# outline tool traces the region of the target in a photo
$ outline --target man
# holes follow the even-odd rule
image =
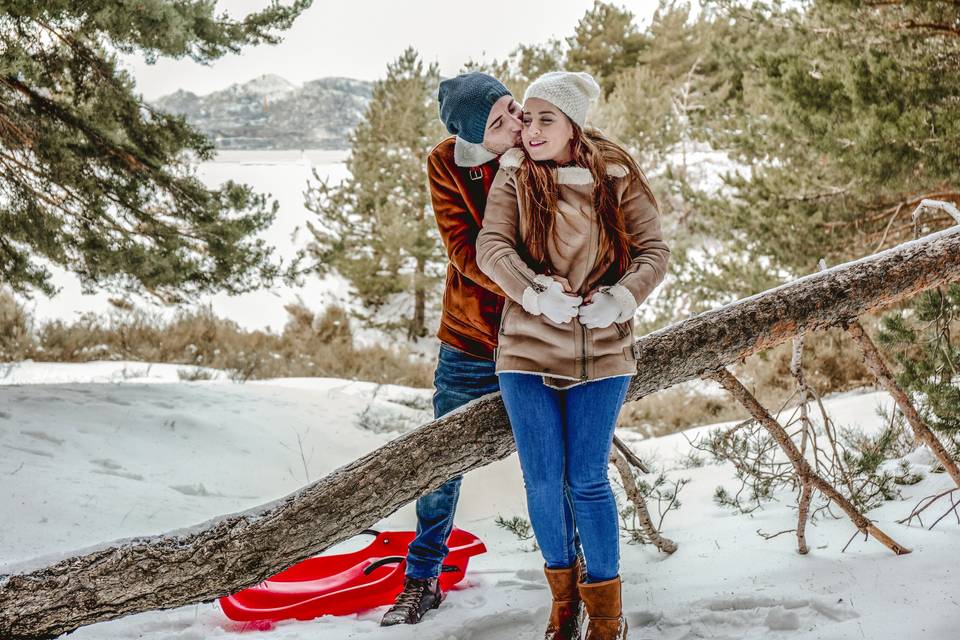
[[[438,337],[442,343],[435,375],[434,414],[437,418],[472,400],[500,390],[493,361],[505,293],[477,267],[475,243],[480,230],[488,191],[498,168],[499,155],[519,144],[522,125],[522,110],[504,85],[489,75],[473,71],[439,83],[439,116],[452,136],[437,144],[428,158],[428,174],[434,212],[449,259],[443,299],[443,307]],[[382,619],[381,625],[416,624],[426,611],[438,607],[444,596],[437,581],[448,549],[446,542],[451,531],[462,477],[457,475],[435,491],[417,499],[417,535],[408,548],[405,587]]]

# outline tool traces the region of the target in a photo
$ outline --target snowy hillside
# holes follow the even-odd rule
[[[0,370],[0,513],[0,574],[37,556],[56,554],[118,538],[164,532],[278,498],[398,436],[390,424],[406,431],[429,419],[431,390],[388,387],[336,379],[283,379],[238,385],[225,380],[181,382],[176,366],[123,363],[48,365],[25,363]],[[909,456],[924,481],[903,488],[904,497],[870,513],[883,529],[915,552],[898,558],[876,542],[857,540],[841,553],[853,530],[846,520],[820,521],[808,529],[809,557],[798,556],[792,536],[763,540],[755,531],[775,532],[795,526],[790,497],[750,516],[736,515],[713,504],[712,495],[718,484],[734,485],[733,469],[723,466],[682,467],[692,439],[702,428],[645,442],[629,430],[619,434],[646,460],[672,477],[691,480],[681,493],[682,509],[667,516],[664,533],[680,545],[673,557],[622,541],[624,598],[632,639],[731,638],[954,639],[960,616],[960,565],[956,563],[960,526],[947,519],[932,531],[896,524],[920,498],[950,486],[946,474],[929,474],[929,459],[922,450]],[[281,623],[258,639],[359,638],[470,640],[540,637],[549,599],[538,553],[493,523],[496,517],[526,516],[522,482],[515,455],[466,476],[456,524],[484,539],[489,552],[472,559],[466,581],[417,627],[378,628],[383,607],[353,616]],[[241,638],[244,627],[226,619],[215,602],[134,616],[81,629],[69,637],[79,640]],[[877,408],[891,404],[885,394],[869,392],[829,398],[827,404],[837,424],[878,428]],[[413,528],[416,519],[409,504],[376,528]],[[357,538],[335,549],[360,548],[368,540]]]
[[[372,83],[348,78],[322,78],[305,83],[299,87],[277,75],[268,74],[203,96],[182,89],[156,100],[154,106],[171,113],[181,115],[207,135],[222,149],[348,149],[348,135],[359,122],[371,95]]]

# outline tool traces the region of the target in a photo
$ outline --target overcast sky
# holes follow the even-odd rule
[[[330,76],[342,76],[370,80],[383,77],[386,66],[408,46],[413,46],[427,62],[437,62],[443,75],[454,75],[468,59],[487,60],[503,57],[520,44],[534,44],[571,35],[578,21],[593,4],[593,0],[552,0],[548,3],[513,0],[490,0],[466,2],[454,0],[315,0],[312,6],[299,17],[278,45],[245,48],[240,55],[228,55],[207,67],[185,60],[162,60],[151,66],[136,58],[126,58],[126,65],[134,74],[144,98],[151,100],[181,88],[203,94],[268,73],[278,74],[295,83]],[[238,16],[270,4],[265,0],[218,0],[218,10]],[[617,3],[633,12],[641,24],[647,24],[657,5],[656,0],[635,0]]]

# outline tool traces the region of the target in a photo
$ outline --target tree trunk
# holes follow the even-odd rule
[[[408,335],[408,341],[414,341],[426,335],[426,319],[425,317],[426,297],[425,259],[418,256],[414,283],[415,288],[414,299],[414,311]]]
[[[365,529],[423,493],[437,488],[447,479],[505,457],[513,451],[511,431],[499,394],[490,395],[401,437],[283,499],[248,512],[226,516],[183,532],[106,544],[102,549],[0,578],[0,637],[7,639],[54,637],[85,625],[149,610],[174,607],[210,600],[258,582]],[[627,397],[630,401],[720,368],[810,330],[821,329],[849,321],[870,310],[943,283],[960,280],[960,228],[956,227],[851,263],[844,264],[689,319],[641,338],[636,345],[638,374],[632,379]]]

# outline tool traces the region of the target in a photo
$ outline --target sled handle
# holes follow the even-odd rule
[[[406,558],[403,556],[388,556],[373,562],[363,570],[364,575],[368,575],[378,568],[385,565],[390,564],[403,562]],[[453,572],[459,572],[460,568],[455,565],[451,565],[443,564],[441,570],[444,573]]]
[[[370,535],[377,536],[381,533],[379,531],[372,529],[366,529],[357,534],[358,535]]]
[[[388,556],[390,557],[385,557],[373,562],[363,570],[364,575],[368,575],[378,568],[388,564],[399,563],[405,560],[405,556]]]

